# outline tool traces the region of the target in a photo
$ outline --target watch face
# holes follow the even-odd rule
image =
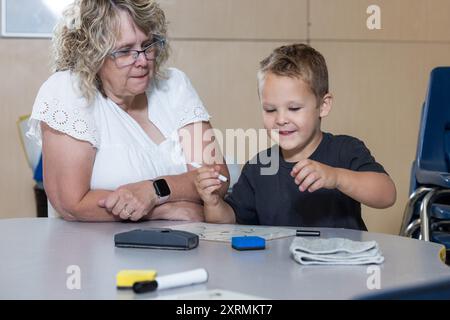
[[[170,195],[170,189],[167,183],[164,179],[161,179],[154,181],[154,184],[155,190],[159,197],[165,197]]]

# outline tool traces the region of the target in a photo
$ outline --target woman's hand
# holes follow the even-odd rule
[[[157,197],[152,182],[149,180],[140,182],[123,185],[108,195],[108,197],[99,201],[98,205],[114,215],[119,217],[124,220],[128,220],[137,221],[148,214],[157,204]]]

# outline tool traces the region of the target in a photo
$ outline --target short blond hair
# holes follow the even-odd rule
[[[301,79],[309,85],[319,103],[329,91],[328,71],[325,59],[318,51],[306,44],[293,44],[282,46],[277,48],[266,58],[261,61],[257,76],[258,80],[258,92],[261,98],[262,90],[267,73],[272,73],[278,76],[282,76]]]
[[[104,94],[101,82],[97,75],[105,60],[115,47],[119,31],[119,9],[128,12],[136,25],[148,35],[155,34],[167,38],[167,24],[164,12],[154,0],[75,0],[64,12],[62,18],[55,28],[53,39],[53,72],[69,70],[76,74],[80,80],[79,87],[82,94],[89,101],[93,100],[98,90]],[[170,52],[167,43],[155,62],[155,81],[165,77],[161,67],[168,57]]]

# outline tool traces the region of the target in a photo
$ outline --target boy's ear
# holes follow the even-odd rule
[[[330,112],[332,107],[333,102],[333,98],[332,94],[328,93],[327,93],[322,100],[322,104],[320,106],[320,118],[326,117]]]

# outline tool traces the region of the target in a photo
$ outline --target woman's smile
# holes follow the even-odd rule
[[[137,75],[131,76],[129,77],[139,79],[143,79],[147,77],[148,77],[149,73],[148,71],[147,73],[146,73],[142,75]]]

